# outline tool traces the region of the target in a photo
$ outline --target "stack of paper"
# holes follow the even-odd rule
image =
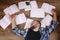
[[[45,16],[45,13],[43,9],[32,9],[30,15],[30,17],[42,18],[46,17]]]
[[[9,15],[5,15],[0,21],[0,26],[4,29],[5,29],[10,25],[11,21]]]
[[[47,15],[41,22],[41,27],[45,27],[44,28],[47,26],[49,26],[52,20],[52,17],[49,15]]]
[[[24,13],[17,15],[16,18],[16,22],[17,26],[19,24],[21,24],[26,22],[26,17]]]
[[[32,1],[30,2],[31,6],[31,10],[32,9],[38,8],[37,2],[36,1]]]
[[[5,9],[4,10],[5,15],[6,14],[10,14],[11,15],[15,13],[20,11],[16,5],[14,4],[9,7]]]
[[[27,19],[24,29],[30,28],[30,26],[33,20],[31,19]]]
[[[52,11],[51,13],[52,9],[55,9],[56,7],[47,3],[43,3],[42,7],[40,7],[46,11],[44,12],[51,14],[52,16]]]

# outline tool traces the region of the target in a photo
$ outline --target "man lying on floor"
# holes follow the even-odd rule
[[[38,21],[33,21],[30,27],[31,28],[25,29],[20,30],[18,27],[17,25],[16,27],[15,19],[15,15],[11,16],[12,25],[12,29],[13,33],[14,33],[19,36],[23,36],[25,39],[26,40],[48,40],[49,36],[53,31],[55,28],[57,24],[57,20],[56,13],[53,9],[52,11],[53,15],[52,19],[53,17],[53,19],[50,24],[50,26],[46,26],[46,28],[42,28],[41,25],[42,24]]]

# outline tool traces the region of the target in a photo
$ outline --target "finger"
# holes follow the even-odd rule
[[[56,9],[52,9],[52,12],[56,12]]]

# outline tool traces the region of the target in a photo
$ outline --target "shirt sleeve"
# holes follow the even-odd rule
[[[13,30],[12,28],[12,32],[17,35],[19,36],[23,36],[24,37],[27,32],[28,29],[25,29],[21,30],[17,27],[16,26]]]
[[[49,25],[47,28],[41,28],[41,30],[40,30],[42,37],[41,35],[41,40],[48,40],[49,35],[53,32],[58,23],[54,21],[51,21],[50,27]]]
[[[42,34],[46,33],[51,34],[54,30],[58,23],[52,20],[50,26],[49,26],[45,28],[41,28],[41,33],[44,33]]]
[[[56,27],[58,23],[57,22],[52,20],[50,26],[46,29],[49,34],[51,34],[54,30]]]

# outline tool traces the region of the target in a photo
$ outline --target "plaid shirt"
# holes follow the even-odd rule
[[[57,22],[53,21],[52,20],[50,26],[46,28],[42,28],[39,30],[41,34],[41,36],[40,40],[48,40],[49,36],[53,31],[57,24]],[[18,29],[18,27],[17,27],[13,29],[12,28],[13,33],[17,34],[15,35],[26,37],[27,33],[29,29],[24,29],[22,30]]]

